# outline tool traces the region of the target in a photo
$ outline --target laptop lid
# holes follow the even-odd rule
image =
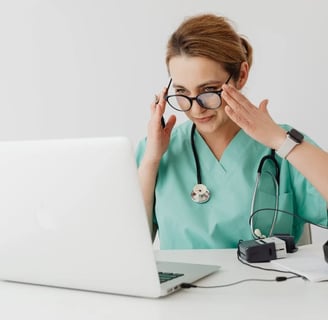
[[[126,137],[112,137],[110,138],[93,138],[0,142],[0,279],[29,283],[78,289],[140,296],[155,297],[174,291],[167,287],[164,291],[160,288],[157,268],[140,188],[132,143]],[[207,274],[214,271],[206,270]]]

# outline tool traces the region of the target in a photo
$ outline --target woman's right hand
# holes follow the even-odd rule
[[[147,214],[150,231],[153,237],[154,237],[156,229],[154,229],[153,222],[154,192],[156,183],[156,179],[159,165],[161,159],[168,147],[172,130],[176,122],[176,116],[171,115],[163,129],[162,123],[162,117],[164,113],[166,104],[165,95],[168,89],[164,88],[157,98],[157,95],[150,107],[151,111],[151,116],[148,125],[148,130],[145,153],[138,169],[143,197]]]
[[[151,116],[148,125],[147,143],[145,152],[144,157],[146,157],[148,161],[155,162],[159,162],[168,147],[172,130],[176,122],[176,117],[173,115],[170,116],[166,123],[163,129],[162,122],[162,118],[165,111],[166,104],[165,97],[168,88],[164,88],[160,94],[156,96],[153,102],[150,107],[151,112]]]

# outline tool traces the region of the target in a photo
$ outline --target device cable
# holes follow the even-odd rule
[[[183,283],[181,284],[181,288],[187,288],[185,289],[192,288],[200,288],[207,289],[221,288],[228,287],[236,285],[247,282],[280,282],[295,278],[299,278],[300,276],[296,275],[298,276],[293,276],[287,277],[279,276],[273,279],[266,279],[254,278],[244,279],[234,282],[226,284],[221,285],[207,286],[202,286],[189,283]]]

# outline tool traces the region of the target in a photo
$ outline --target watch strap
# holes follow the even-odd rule
[[[286,138],[285,140],[278,150],[276,150],[276,152],[280,157],[285,158],[286,158],[291,151],[299,144],[303,141],[304,137],[300,132],[295,129],[291,129],[291,130],[287,132]]]

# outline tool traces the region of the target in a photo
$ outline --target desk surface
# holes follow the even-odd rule
[[[145,320],[168,319],[250,319],[254,320],[259,319],[312,319],[313,315],[326,317],[328,282],[315,283],[298,278],[282,282],[247,282],[229,287],[213,289],[184,289],[164,298],[156,299],[138,298],[73,290],[4,282],[0,282],[0,318],[8,320],[13,319],[59,319],[63,320],[84,319],[141,319]],[[199,285],[220,285],[248,278],[272,279],[280,273],[257,270],[242,264],[236,259],[236,250],[232,249],[222,250],[172,251],[156,251],[156,256],[162,260],[217,264],[221,266],[220,271],[198,282]],[[263,266],[270,267],[270,263]]]

